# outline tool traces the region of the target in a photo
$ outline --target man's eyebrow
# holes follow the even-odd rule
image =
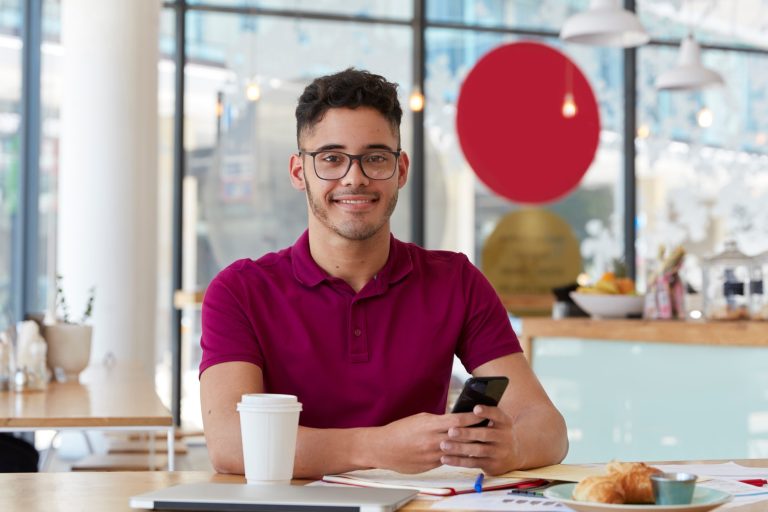
[[[334,143],[330,143],[332,144],[326,144],[316,149],[316,151],[325,151],[330,150],[345,149],[345,145]]]
[[[330,143],[319,147],[314,151],[320,151],[341,150],[346,149],[346,145],[335,143]],[[373,144],[369,144],[364,147],[367,149],[378,149],[390,151],[394,151],[389,145],[381,143],[375,143]]]

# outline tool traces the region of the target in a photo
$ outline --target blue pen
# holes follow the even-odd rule
[[[474,488],[475,492],[480,493],[482,492],[482,485],[484,478],[484,473],[479,473],[476,479],[474,484]]]

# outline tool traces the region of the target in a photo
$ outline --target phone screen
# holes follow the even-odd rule
[[[480,405],[497,406],[508,384],[508,377],[472,377],[467,380],[452,410],[453,413],[467,412],[471,412],[475,405]],[[488,420],[485,420],[473,426],[487,426]]]

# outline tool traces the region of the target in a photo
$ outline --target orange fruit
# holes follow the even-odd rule
[[[630,294],[634,293],[635,289],[635,285],[634,281],[630,278],[619,278],[616,280],[616,284],[619,290],[619,293],[624,294]]]

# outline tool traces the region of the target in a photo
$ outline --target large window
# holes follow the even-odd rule
[[[768,250],[768,218],[765,207],[768,202],[768,181],[765,170],[768,160],[768,119],[764,114],[768,105],[768,52],[703,49],[702,56],[704,65],[716,70],[725,78],[725,86],[690,92],[663,92],[653,88],[658,74],[675,66],[678,47],[654,45],[640,48],[638,62],[638,151],[636,179],[638,194],[638,230],[637,245],[641,276],[646,274],[660,247],[684,246],[690,252],[683,270],[685,279],[696,291],[701,289],[701,258],[720,251],[725,240],[735,240],[743,252],[753,255]],[[668,15],[657,3],[643,2],[641,12],[653,33],[677,33],[690,26],[685,19],[698,19],[700,27],[693,35],[705,42],[760,43],[751,30],[752,20],[740,18],[738,2],[723,2],[693,13],[683,8]],[[734,22],[744,29],[737,34],[733,30]]]
[[[460,87],[467,73],[484,54],[500,45],[522,40],[519,36],[463,30],[436,28],[427,30],[427,98],[426,141],[428,170],[427,231],[427,247],[464,251],[478,262],[486,238],[493,230],[502,216],[523,206],[507,200],[490,191],[477,179],[462,154],[455,129],[456,105]],[[621,52],[617,50],[570,45],[565,47],[556,37],[529,37],[524,38],[556,47],[568,55],[583,70],[594,90],[599,104],[602,129],[599,148],[594,161],[579,186],[563,198],[544,207],[566,219],[581,245],[586,268],[594,274],[607,270],[613,259],[621,257],[623,249],[622,152],[623,103],[621,93]]]
[[[298,96],[312,78],[352,66],[373,71],[401,84],[401,102],[406,105],[411,83],[412,30],[409,26],[324,20],[295,19],[277,16],[255,16],[191,11],[188,15],[185,107],[187,164],[184,192],[185,204],[184,289],[204,288],[220,269],[240,258],[254,258],[293,244],[306,227],[307,219],[305,196],[291,187],[288,177],[288,158],[297,151],[294,110]],[[183,376],[182,416],[185,422],[199,423],[198,367],[200,358],[199,309],[187,308],[183,316],[182,366]],[[408,190],[406,186],[393,219],[393,232],[407,240],[410,232]],[[410,119],[406,111],[402,128],[403,148],[408,151],[411,145]]]
[[[14,299],[12,294],[13,268],[13,253],[15,232],[19,215],[19,187],[20,173],[21,83],[22,78],[21,65],[22,56],[21,29],[21,6],[18,0],[0,1],[0,81],[0,330],[4,329],[13,321]]]

